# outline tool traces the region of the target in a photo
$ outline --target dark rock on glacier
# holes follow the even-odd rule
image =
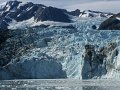
[[[109,18],[100,24],[102,25],[99,26],[99,30],[120,30],[120,18],[119,20],[120,16],[120,12],[119,14],[114,15]]]
[[[45,8],[39,8],[39,10],[38,10],[36,15],[35,16],[35,20],[38,21],[52,21],[65,22],[71,22],[71,20],[70,20],[68,15],[64,12],[63,11],[63,10],[56,8],[51,7],[47,7]]]
[[[94,25],[93,24],[92,29],[97,29],[97,27],[98,26]]]

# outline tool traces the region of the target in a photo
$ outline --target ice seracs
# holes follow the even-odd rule
[[[119,56],[119,49],[116,49],[118,50],[118,54],[113,53],[114,50],[115,52],[115,48],[119,46],[119,44],[115,43],[111,43],[111,38],[113,40],[120,37],[119,37],[120,32],[118,31],[112,32],[104,31],[99,31],[93,30],[91,26],[95,24],[98,25],[103,21],[106,19],[104,18],[91,18],[83,18],[73,24],[78,28],[76,29],[57,27],[49,27],[45,28],[39,27],[35,27],[29,28],[31,27],[23,28],[19,29],[19,28],[8,30],[1,35],[3,35],[0,39],[0,47],[0,56],[1,54],[0,61],[0,79],[15,79],[23,78],[21,79],[28,78],[59,78],[63,77],[72,78],[88,79],[97,78],[101,78],[106,75],[108,79],[112,69],[113,71],[114,69],[115,68],[110,66],[116,66],[116,70],[118,75],[120,74],[118,68],[119,70],[119,64],[115,65],[111,62],[116,61],[116,64],[120,62],[113,59],[116,59],[114,58]],[[85,47],[88,49],[86,50],[84,49],[85,45],[89,45]],[[13,24],[17,23],[15,20]],[[110,43],[108,46],[109,41]],[[89,47],[90,44],[90,49]],[[114,74],[113,72],[112,75]]]

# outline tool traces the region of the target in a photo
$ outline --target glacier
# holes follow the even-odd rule
[[[40,26],[34,27],[28,27],[33,24],[28,24],[28,26],[24,28],[24,23],[26,23],[26,21],[21,24],[18,23],[14,21],[13,22],[10,26],[10,33],[12,37],[6,40],[6,41],[2,46],[3,48],[0,53],[5,56],[7,52],[12,54],[12,58],[7,60],[8,61],[6,65],[1,67],[0,68],[0,79],[26,79],[24,78],[31,79],[38,79],[49,78],[47,79],[56,78],[64,78],[85,79],[115,79],[120,77],[120,73],[119,71],[120,67],[119,63],[120,57],[119,48],[120,50],[120,41],[119,43],[120,36],[120,32],[116,30],[100,30],[92,29],[92,26],[95,25],[98,27],[106,18],[102,18],[98,17],[94,18],[85,18],[75,17],[74,20],[75,22],[71,23],[75,28],[76,29],[67,28],[63,28],[62,25],[60,26],[60,23],[54,23],[59,25],[55,26],[48,22],[51,26],[44,28],[38,27]],[[90,68],[91,68],[90,64],[84,60],[85,54],[85,45],[93,45],[95,48],[95,52],[97,52],[103,47],[108,47],[109,42],[110,43],[116,43],[117,46],[116,46],[114,50],[107,52],[107,56],[105,59],[103,64],[99,64],[95,63],[92,68],[94,68],[95,69],[92,73]],[[115,55],[113,51],[118,50],[118,55]],[[17,29],[16,26],[21,27],[23,27]],[[88,76],[84,77],[82,77],[86,75]],[[14,25],[14,23],[17,23],[17,24]],[[95,67],[95,66],[97,66],[96,70]]]

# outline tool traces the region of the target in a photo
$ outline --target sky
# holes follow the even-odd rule
[[[69,10],[69,11],[77,9],[84,10],[95,10],[99,11],[108,12],[119,13],[120,11],[120,0],[18,0],[20,1],[27,2],[31,2],[43,4],[47,6],[52,6],[65,9]],[[2,3],[6,1],[10,1],[8,0],[0,0],[0,3]]]

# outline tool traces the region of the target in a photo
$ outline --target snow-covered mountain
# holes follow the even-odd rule
[[[88,10],[86,10],[82,12],[81,13],[79,16],[80,17],[109,17],[115,14],[111,13],[108,13],[96,11]]]
[[[32,19],[36,22],[41,21],[50,21],[65,22],[71,22],[71,20],[70,20],[68,15],[66,14],[64,10],[52,7],[47,7],[43,5],[39,4],[33,4],[32,2],[24,3],[17,1],[11,1],[7,2],[5,6],[0,13],[0,28],[2,29],[6,29],[10,22],[11,24],[12,20],[14,20],[18,22],[19,22],[33,18],[35,19]]]
[[[95,11],[91,11],[91,10],[81,12],[79,9],[77,9],[74,11],[68,11],[64,9],[60,9],[53,7],[50,6],[48,7],[44,5],[40,4],[34,4],[31,2],[23,3],[19,1],[10,1],[5,4],[4,2],[4,7],[1,9],[0,14],[0,28],[3,29],[8,29],[8,26],[12,27],[10,25],[14,23],[15,25],[15,26],[21,23],[24,23],[25,26],[27,24],[23,22],[29,22],[29,24],[33,24],[33,23],[38,25],[39,22],[39,25],[44,24],[43,22],[46,21],[48,21],[47,24],[48,26],[51,22],[49,24],[49,21],[56,22],[59,22],[70,23],[74,21],[73,18],[73,16],[86,17],[108,17],[114,14],[110,13],[107,13]],[[16,21],[16,25],[15,23]]]

